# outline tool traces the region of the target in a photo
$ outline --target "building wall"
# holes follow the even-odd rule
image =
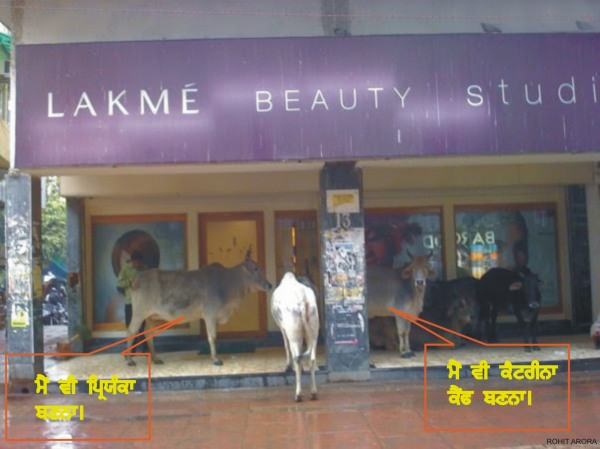
[[[526,2],[515,0],[458,0],[450,2],[442,0],[369,1],[365,0],[264,0],[249,2],[242,0],[224,2],[216,0],[187,0],[159,1],[127,0],[100,3],[94,0],[80,0],[75,3],[68,0],[24,0],[0,7],[0,20],[12,29],[20,43],[44,43],[133,40],[238,37],[272,37],[333,35],[347,30],[353,35],[439,33],[482,33],[481,22],[493,24],[506,33],[555,32],[580,32],[576,24],[578,20],[591,24],[591,32],[600,20],[600,13],[594,0],[530,0]]]
[[[266,276],[272,281],[276,281],[274,219],[275,211],[318,209],[318,171],[269,173],[223,174],[175,176],[152,176],[100,177],[92,178],[88,184],[84,178],[68,177],[62,180],[63,194],[86,196],[86,279],[85,303],[89,311],[92,299],[91,284],[91,215],[173,214],[187,214],[187,264],[190,269],[199,267],[197,215],[202,212],[223,212],[260,211],[264,212],[265,234]],[[571,299],[564,184],[588,182],[593,168],[588,164],[582,166],[525,166],[516,171],[517,175],[511,177],[505,167],[482,166],[470,171],[471,177],[461,168],[433,168],[409,169],[368,167],[364,169],[366,208],[411,208],[423,206],[443,206],[445,264],[447,278],[455,278],[456,255],[454,219],[454,205],[542,203],[555,203],[558,211],[558,247],[561,278],[560,288],[563,301],[563,313],[544,315],[543,319],[570,319]],[[276,329],[269,316],[268,330]],[[199,330],[195,323],[190,330],[193,334]],[[98,333],[97,335],[119,335],[114,333]],[[172,331],[180,334],[188,331]]]

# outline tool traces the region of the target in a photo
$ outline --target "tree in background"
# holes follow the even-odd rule
[[[42,212],[42,262],[44,268],[48,267],[52,261],[64,266],[66,259],[66,204],[65,199],[60,196],[59,182],[57,177],[46,177],[44,182],[46,198],[45,206]]]

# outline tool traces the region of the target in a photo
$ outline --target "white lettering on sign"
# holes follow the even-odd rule
[[[147,105],[153,115],[156,115],[162,103],[163,110],[163,114],[169,114],[169,95],[167,89],[163,89],[157,102],[153,103],[149,93],[145,90],[140,90],[140,114],[145,115]]]
[[[177,106],[178,112],[182,115],[194,115],[200,113],[198,94],[200,90],[195,83],[189,83],[176,90],[161,87],[158,91],[151,93],[151,89],[141,88],[137,92],[131,92],[124,89],[104,89],[93,92],[89,90],[80,92],[75,98],[72,93],[62,98],[58,92],[47,92],[47,117],[54,119],[83,116],[90,117],[98,117],[101,113],[107,116],[154,115],[169,115],[173,112],[172,95],[181,100],[181,107]],[[409,101],[415,94],[412,86],[367,86],[360,88],[341,88],[337,87],[308,89],[254,90],[254,110],[260,113],[314,111],[331,112],[365,110],[378,110],[391,107],[393,111],[408,110],[413,103],[422,104],[418,101]],[[591,85],[586,88],[581,87],[581,81],[572,76],[550,86],[534,81],[527,81],[518,85],[510,84],[503,78],[499,78],[499,82],[474,83],[465,86],[465,102],[468,107],[479,108],[494,102],[507,107],[519,103],[534,107],[552,102],[564,105],[576,105],[581,97],[587,95],[585,99],[594,104],[600,103],[596,76],[591,76]],[[400,132],[396,139],[400,143]],[[132,98],[139,100],[136,105]]]
[[[125,96],[126,92],[125,90],[121,91],[115,98],[113,91],[109,89],[108,94],[108,115],[110,116],[114,115],[114,110],[115,106],[120,110],[123,115],[129,115],[129,112],[125,109],[124,105],[120,102],[121,98]]]
[[[47,100],[48,108],[48,117],[51,118],[57,118],[64,117],[64,112],[54,112],[53,97],[53,93],[49,91],[48,96],[48,102]]]
[[[182,114],[198,114],[200,111],[197,109],[193,109],[189,106],[196,103],[196,99],[189,96],[196,93],[197,93],[198,89],[194,87],[194,83],[186,85],[182,92]]]
[[[261,90],[262,91],[257,91],[255,96],[256,100],[256,112],[268,112],[273,109],[272,96],[269,91]],[[268,105],[266,106],[260,106],[265,103]]]
[[[510,85],[502,78],[497,86],[498,90],[498,100],[506,107],[518,102],[531,106],[538,106],[543,104],[550,99],[554,99],[555,103],[566,105],[573,105],[577,104],[577,97],[580,92],[591,94],[590,99],[594,104],[598,104],[598,97],[597,80],[595,76],[591,76],[591,85],[589,90],[577,86],[575,76],[570,76],[566,81],[554,86],[546,86],[541,83],[530,82],[526,82],[521,85],[516,87]],[[474,107],[479,107],[483,105],[488,101],[492,93],[485,91],[481,84],[472,84],[466,87],[466,101],[469,106]]]
[[[73,115],[75,117],[77,117],[80,111],[81,110],[86,109],[93,116],[97,116],[97,114],[91,102],[87,93],[83,92],[81,95],[79,102],[77,106]]]
[[[470,238],[468,232],[456,232],[456,243],[460,245],[483,244],[493,244],[496,242],[495,233],[494,231],[484,231],[483,233],[479,232],[472,233]]]
[[[47,118],[63,118],[67,115],[74,117],[85,115],[97,118],[99,111],[105,111],[107,116],[114,116],[118,113],[124,116],[129,116],[135,108],[127,107],[128,91],[124,89],[119,91],[108,90],[106,95],[102,100],[92,99],[87,91],[82,92],[78,98],[77,104],[73,106],[70,113],[68,105],[56,106],[62,104],[57,100],[55,92],[47,92]],[[162,114],[168,116],[171,112],[169,89],[161,89],[159,95],[151,95],[147,89],[139,89],[139,108],[137,112],[142,116],[148,113],[154,115]],[[181,115],[199,114],[197,94],[199,90],[194,83],[184,85],[181,91]],[[257,91],[257,106],[259,103],[259,96]]]

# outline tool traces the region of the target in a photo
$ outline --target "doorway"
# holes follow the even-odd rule
[[[233,213],[203,213],[198,215],[199,241],[199,261],[201,266],[213,263],[220,263],[226,267],[232,267],[242,262],[249,248],[252,252],[252,257],[264,271],[265,269],[264,240],[264,221],[262,212],[237,212]],[[263,337],[267,335],[267,317],[266,294],[262,292],[252,292],[243,300],[239,308],[227,323],[218,326],[218,338]],[[205,334],[204,325],[202,321],[202,334]]]

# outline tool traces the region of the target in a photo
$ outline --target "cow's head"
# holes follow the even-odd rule
[[[253,290],[268,291],[272,289],[272,285],[266,278],[263,271],[259,265],[252,259],[252,248],[250,247],[247,251],[245,258],[246,259],[242,262],[242,266],[249,284],[248,287]]]
[[[419,290],[425,290],[427,279],[436,275],[429,261],[433,254],[432,250],[429,255],[423,256],[414,256],[408,251],[406,252],[410,258],[410,261],[408,265],[404,267],[401,273],[402,278],[407,280],[412,279],[416,288]]]
[[[472,303],[463,297],[459,297],[452,300],[448,309],[447,314],[448,319],[450,320],[451,326],[455,331],[461,331],[471,322],[473,311]]]

